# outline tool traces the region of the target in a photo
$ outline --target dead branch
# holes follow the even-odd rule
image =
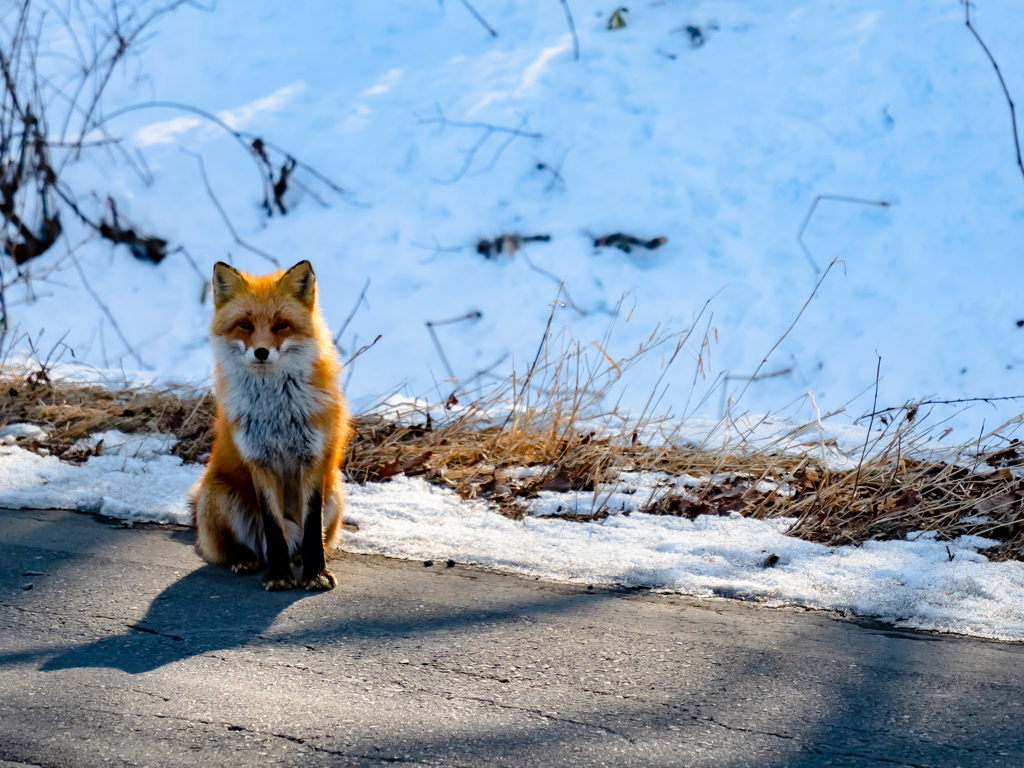
[[[334,337],[333,341],[335,346],[341,351],[339,344],[340,339],[364,300],[368,289],[371,283],[371,279],[367,279],[351,311]]]
[[[797,233],[797,239],[806,257],[814,269],[816,274],[820,274],[821,271],[803,240],[803,235],[813,216],[819,203],[824,200],[843,202],[875,206],[886,208],[893,204],[888,201],[871,200],[839,195],[825,194],[816,196],[809,209]]]
[[[525,118],[518,127],[514,128],[481,122],[464,122],[447,120],[439,104],[435,104],[436,117],[419,119],[420,125],[437,124],[443,128],[447,126],[458,128],[481,130],[481,134],[475,144],[465,151],[466,156],[463,165],[450,179],[444,180],[433,179],[435,183],[446,185],[454,184],[463,178],[472,165],[477,153],[492,135],[497,133],[508,134],[510,138],[501,145],[489,165],[479,173],[485,172],[494,166],[503,151],[516,138],[520,137],[537,139],[542,137],[541,133],[522,131],[527,122]]]
[[[378,334],[372,342],[359,348],[349,359],[345,361],[344,366],[346,367],[350,366],[352,362],[367,351],[373,348],[382,337],[382,334]]]
[[[568,0],[561,0],[573,42],[574,61],[579,61],[579,47],[577,34],[572,14],[568,4]]]
[[[876,373],[874,393],[874,401],[871,419],[867,431],[860,459],[858,463],[856,478],[854,485],[854,489],[851,497],[855,503],[857,496],[857,492],[859,488],[862,471],[873,426],[874,416],[874,411],[877,407],[878,390],[880,377],[881,356],[879,354],[876,369]]]
[[[126,245],[135,258],[159,264],[166,255],[167,240],[156,237],[148,237],[138,234],[136,226],[131,225],[121,226],[115,201],[108,195],[107,202],[112,222],[101,222],[97,230],[100,235],[113,243]]]
[[[535,168],[539,171],[548,171],[551,175],[551,179],[545,187],[545,192],[551,192],[557,184],[561,183],[564,189],[565,183],[564,177],[560,174],[566,160],[569,150],[566,150],[556,168],[546,162],[538,162]]]
[[[573,300],[564,280],[559,278],[552,273],[540,267],[536,266],[524,251],[521,255],[523,260],[531,270],[547,278],[557,285],[561,287],[567,306],[581,316],[586,316],[588,313],[576,304]]]
[[[69,255],[80,277],[83,286],[92,299],[107,318],[120,339],[127,353],[132,355],[136,360],[141,369],[147,368],[138,351],[134,349],[121,330],[117,321],[110,309],[102,300],[89,283],[81,266],[77,258],[74,254],[69,252]]]
[[[0,169],[0,201],[4,249],[19,266],[49,251],[64,231],[62,212],[68,209],[90,230],[113,243],[126,245],[136,257],[158,262],[166,255],[166,240],[140,235],[135,227],[119,224],[113,200],[107,199],[113,222],[97,221],[85,215],[77,205],[74,194],[61,182],[61,173],[68,162],[79,159],[84,151],[91,149],[117,150],[148,184],[152,178],[108,132],[93,125],[106,88],[116,68],[135,53],[133,49],[153,22],[188,3],[178,0],[160,3],[144,16],[135,5],[115,3],[106,11],[91,3],[95,15],[87,20],[81,7],[76,5],[79,18],[73,19],[52,1],[38,11],[33,0],[17,2],[17,22],[0,30]],[[51,18],[59,20],[61,38],[70,42],[77,56],[65,56],[72,68],[57,75],[39,70],[40,58],[49,54]],[[63,118],[59,136],[49,130],[50,118],[62,110]],[[73,120],[81,120],[77,141],[65,139]],[[83,38],[88,39],[90,54],[83,45]]]
[[[961,0],[965,9],[965,21],[966,25],[981,47],[995,70],[1008,105],[1010,111],[1013,136],[1016,154],[1016,164],[1024,177],[1024,163],[1022,157],[1014,104],[1000,69],[994,57],[971,22],[970,13],[970,0]]]
[[[240,246],[280,267],[280,263],[276,258],[241,239],[212,189],[207,176],[202,156],[189,150],[182,148],[182,152],[195,158],[198,164],[202,180],[209,196],[236,243]]]
[[[931,405],[950,405],[981,402],[990,404],[995,402],[1024,400],[1024,395],[1019,396],[981,397],[942,400],[925,400],[912,402],[898,406],[889,407],[879,410],[874,410],[870,413],[865,414],[854,421],[855,424],[865,419],[897,411],[903,411],[914,412],[922,406]]]
[[[667,237],[661,236],[652,239],[646,240],[638,238],[632,235],[621,233],[615,233],[593,239],[594,248],[607,247],[614,247],[626,253],[630,253],[633,247],[640,247],[649,250],[654,250],[664,245],[667,241]]]
[[[439,338],[434,330],[436,326],[448,325],[463,322],[469,320],[479,320],[482,316],[482,312],[475,310],[461,316],[447,320],[437,321],[427,321],[425,324],[447,372],[450,379],[457,379],[451,367],[440,342]]]
[[[498,34],[486,21],[467,0],[460,0],[461,3],[488,32],[493,37],[497,37]]]
[[[0,353],[4,353],[4,346],[9,329],[6,298],[5,293],[5,284],[2,265],[2,259],[0,259]]]
[[[339,197],[342,201],[351,206],[358,208],[369,209],[371,205],[351,198],[350,193],[345,189],[320,172],[313,166],[295,157],[294,154],[266,139],[244,131],[238,131],[241,137],[251,139],[253,148],[258,141],[264,148],[268,148],[282,156],[296,168],[301,169],[315,178]]]
[[[432,244],[410,241],[409,245],[420,249],[433,250],[434,252],[424,263],[428,263],[437,256],[443,253],[456,253],[465,250],[465,246],[443,246],[436,236],[431,236]]]
[[[749,387],[750,383],[756,380],[761,369],[771,355],[794,328],[799,321],[807,307],[813,299],[824,280],[833,267],[840,259],[836,258],[829,265],[815,286],[810,295],[801,308],[793,322],[769,351],[757,368],[735,401],[737,404]]]
[[[467,176],[467,178],[474,178],[482,175],[493,169],[504,152],[508,147],[520,134],[510,133],[504,141],[498,146],[493,155],[490,162],[484,167]],[[517,130],[523,128],[528,122],[524,117],[517,126]]]

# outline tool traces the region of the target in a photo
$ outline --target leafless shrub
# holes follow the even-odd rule
[[[146,179],[146,172],[98,120],[103,96],[117,67],[131,58],[142,35],[161,17],[186,4],[189,0],[135,3],[111,0],[108,8],[87,16],[81,6],[23,0],[7,5],[0,22],[0,216],[0,243],[18,268],[51,249],[66,228],[65,215],[69,213],[97,235],[128,246],[137,257],[159,261],[165,254],[166,240],[145,236],[117,217],[115,205],[110,201],[111,222],[85,215],[74,192],[61,178],[66,165],[89,151],[117,152]],[[7,286],[0,271],[0,333],[7,333],[7,317],[3,289]],[[54,57],[54,49],[69,51],[67,58]]]
[[[233,129],[215,115],[190,105],[168,102],[149,102],[129,105],[108,113],[103,110],[104,95],[115,76],[132,65],[140,69],[139,50],[156,21],[184,6],[207,10],[192,0],[108,0],[98,3],[58,3],[47,0],[18,0],[0,7],[0,244],[16,265],[16,277],[5,277],[0,263],[0,347],[8,330],[6,289],[17,282],[30,283],[21,266],[49,251],[69,229],[69,221],[79,223],[91,237],[100,237],[115,245],[124,245],[134,257],[159,264],[170,253],[186,253],[183,247],[170,248],[167,239],[142,231],[122,214],[113,196],[73,189],[65,180],[65,169],[88,153],[101,153],[110,159],[121,159],[147,185],[153,181],[142,157],[131,152],[112,131],[110,123],[120,116],[137,110],[174,109],[197,115],[223,128],[255,163],[262,185],[263,207],[267,215],[288,213],[285,196],[290,186],[306,187],[295,175],[299,170],[352,205],[360,205],[342,187],[283,149],[261,137]],[[98,213],[84,203],[91,194],[104,203]],[[71,256],[74,249],[69,243],[65,257]],[[277,261],[240,241],[251,250]],[[212,199],[224,215],[207,184]]]

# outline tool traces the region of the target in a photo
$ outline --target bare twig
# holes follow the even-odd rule
[[[510,138],[502,144],[486,170],[490,169],[497,161],[501,153],[517,137],[534,138],[541,138],[542,134],[521,130],[527,123],[525,117],[518,127],[512,128],[505,126],[499,126],[483,122],[468,122],[452,121],[446,118],[439,104],[435,104],[437,116],[433,118],[421,118],[418,122],[422,125],[437,124],[442,127],[449,126],[459,128],[474,129],[482,131],[476,143],[466,151],[466,157],[462,166],[449,180],[434,180],[437,184],[450,185],[456,183],[464,177],[474,161],[476,154],[492,135],[496,133],[508,134]]]
[[[588,313],[577,305],[573,300],[564,280],[559,278],[552,273],[540,267],[536,266],[523,250],[520,255],[530,269],[550,280],[560,287],[566,301],[566,305],[581,316],[586,316]]]
[[[521,134],[513,133],[509,133],[506,139],[499,146],[495,151],[489,163],[484,167],[467,176],[467,178],[474,178],[488,172],[494,168],[503,153],[514,140]],[[523,128],[528,122],[526,118],[522,118],[516,130]],[[484,142],[489,135],[485,134]]]
[[[874,411],[877,406],[877,402],[880,374],[881,356],[878,355],[874,393],[874,403],[872,411],[872,416],[867,431],[860,459],[858,463],[856,477],[853,492],[851,495],[851,503],[856,503],[857,495],[860,484],[861,475],[874,421]]]
[[[980,397],[945,400],[925,400],[908,403],[903,405],[890,407],[879,410],[874,410],[869,414],[865,414],[854,421],[856,423],[866,418],[877,416],[896,411],[908,410],[913,410],[925,405],[950,405],[979,402],[990,403],[1002,401],[1011,401],[1024,400],[1024,395],[1018,396]]]
[[[205,165],[201,155],[186,149],[182,148],[182,152],[195,158],[198,164],[202,180],[209,196],[231,234],[236,244],[269,261],[277,267],[281,266],[280,262],[273,256],[253,246],[240,238],[225,210],[223,208],[211,187],[205,169]]]
[[[83,286],[99,308],[107,318],[117,334],[125,348],[126,352],[134,357],[142,370],[147,368],[140,355],[129,342],[121,330],[116,319],[108,307],[90,285],[78,260],[73,253],[68,253],[77,270],[82,282]]]
[[[888,201],[871,200],[839,195],[823,194],[816,197],[812,203],[797,233],[797,239],[806,257],[814,269],[816,274],[820,274],[821,271],[803,240],[803,235],[813,216],[819,203],[824,200],[843,202],[875,206],[886,208],[893,204]]]
[[[462,316],[442,321],[427,321],[425,324],[444,365],[449,378],[453,379],[457,378],[454,373],[445,354],[439,339],[433,327],[453,324],[469,320],[476,320],[482,317],[482,312],[474,310]]]
[[[367,279],[351,311],[343,323],[341,327],[333,339],[335,346],[338,346],[341,337],[364,300],[368,289],[371,283],[371,279]]]
[[[295,167],[301,168],[337,194],[344,202],[355,207],[368,209],[369,205],[352,199],[346,190],[310,165],[297,158],[290,152],[256,134],[233,128],[218,116],[206,110],[184,103],[169,101],[151,101],[126,106],[106,114],[95,127],[106,125],[119,116],[135,111],[155,109],[169,109],[190,113],[216,125],[230,136],[252,157],[261,179],[267,204],[273,196],[273,179],[269,177],[266,166],[270,161],[261,150],[270,149],[282,155],[286,163],[293,163]]]
[[[457,379],[444,352],[443,348],[437,335],[433,328],[433,324],[428,321],[425,324],[428,331],[443,363],[449,379]]]
[[[538,162],[536,166],[538,171],[546,171],[550,172],[552,176],[545,188],[544,192],[549,192],[553,190],[557,183],[561,183],[565,187],[565,181],[561,173],[562,168],[567,158],[569,150],[566,150],[556,168],[547,163],[543,162]]]
[[[361,355],[373,347],[382,338],[382,334],[378,334],[372,342],[359,348],[349,359],[345,361],[344,366],[348,366]]]
[[[173,252],[181,253],[185,258],[187,262],[200,281],[205,285],[207,281],[207,277],[199,268],[191,254],[184,246],[180,246]]]
[[[563,6],[573,42],[574,60],[579,61],[579,47],[577,34],[571,11],[568,4],[568,0],[560,0]]]
[[[9,329],[3,272],[2,257],[0,257],[0,351],[4,350],[4,345]]]
[[[752,382],[756,380],[761,369],[771,355],[794,328],[810,303],[816,294],[822,283],[832,268],[840,259],[836,258],[829,265],[815,286],[810,295],[801,308],[793,322],[785,332],[772,347],[759,365],[750,379],[734,402],[738,403],[749,387]]]
[[[768,380],[793,373],[793,367],[791,366],[754,377],[728,374],[722,375],[722,393],[720,405],[720,418],[724,418],[728,392],[728,385],[730,381],[744,381],[749,383],[753,383]]]
[[[1016,162],[1023,176],[1024,174],[1024,163],[1022,157],[1014,104],[1000,69],[994,57],[971,22],[970,13],[970,0],[961,0],[965,9],[965,19],[966,25],[981,47],[995,70],[1009,107],[1016,154]]]
[[[422,263],[427,263],[443,253],[456,253],[465,250],[465,246],[443,246],[435,236],[431,236],[432,244],[410,241],[409,245],[421,249],[432,250],[435,252]]]
[[[462,4],[474,17],[489,33],[492,37],[496,37],[499,35],[476,10],[467,0],[459,0]]]

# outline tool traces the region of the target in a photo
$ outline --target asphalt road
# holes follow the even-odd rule
[[[164,527],[125,528],[66,512],[0,511],[0,768],[15,766],[483,765],[802,766],[1024,766],[1024,647],[892,630],[808,612],[549,584],[444,564],[442,551],[434,565],[346,555],[331,562],[340,584],[332,593],[265,593],[257,577],[239,577],[198,560],[189,530]]]

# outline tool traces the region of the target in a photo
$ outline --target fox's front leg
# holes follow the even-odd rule
[[[323,533],[324,472],[310,470],[303,479],[302,487],[305,510],[301,550],[302,556],[302,587],[309,591],[323,591],[333,589],[337,583],[335,576],[327,569]]]
[[[258,497],[265,538],[268,570],[263,579],[263,586],[269,591],[279,591],[295,588],[296,582],[292,570],[288,545],[284,534],[283,495],[284,490],[282,478],[278,474],[262,469],[254,469],[252,474]]]

